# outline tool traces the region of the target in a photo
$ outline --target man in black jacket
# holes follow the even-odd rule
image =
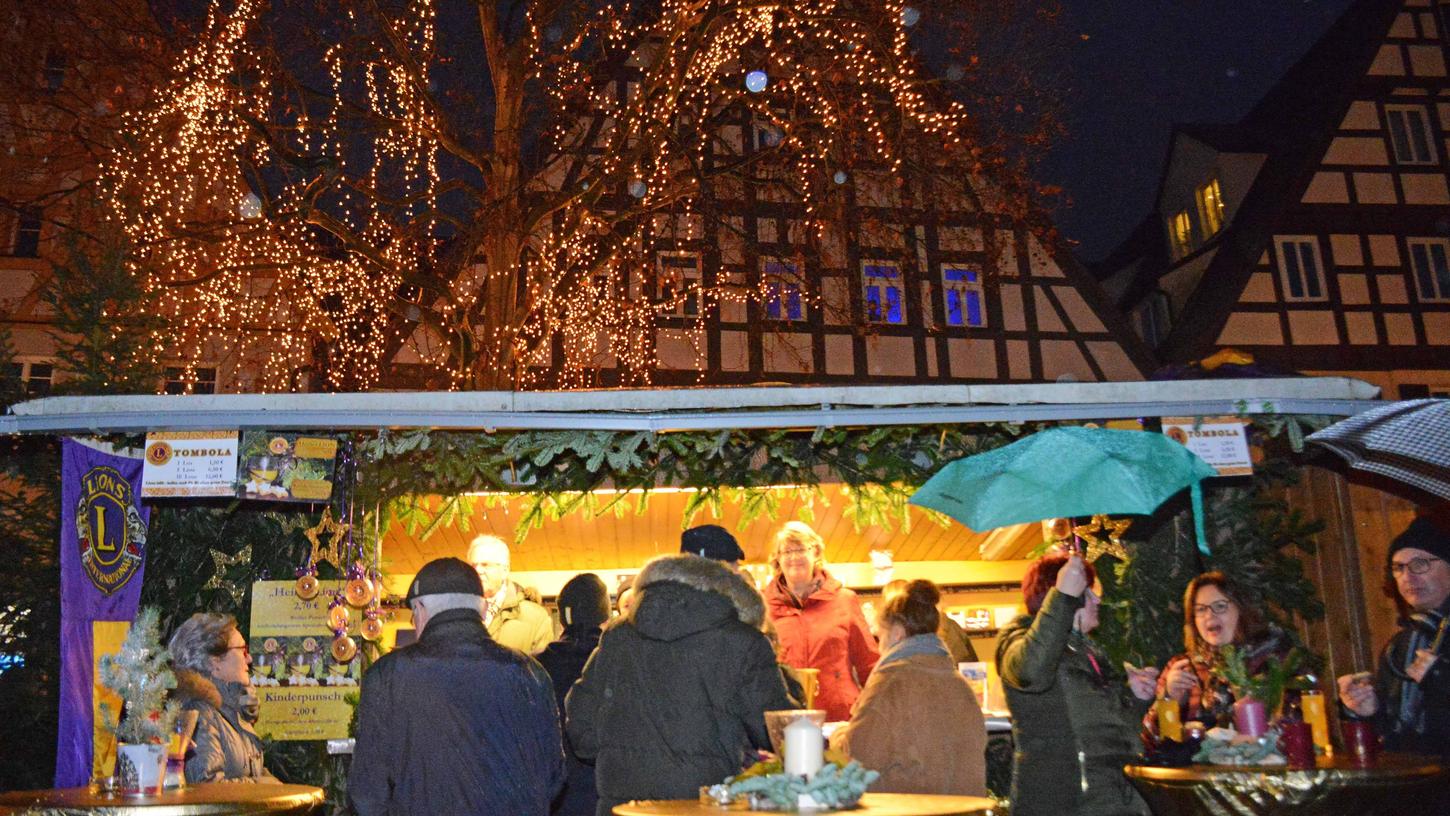
[[[572,747],[580,757],[594,758],[599,795],[598,814],[609,814],[613,806],[634,799],[695,799],[700,786],[718,783],[742,769],[752,748],[769,748],[764,711],[791,707],[772,649],[760,628],[765,606],[759,594],[724,564],[694,555],[672,555],[650,560],[634,582],[639,598],[628,616],[605,630],[598,647],[566,700],[567,728]]]
[[[534,659],[497,644],[488,636],[482,620],[483,586],[475,570],[460,559],[447,558],[431,561],[420,570],[406,596],[420,635],[418,642],[385,655],[363,677],[354,758],[349,775],[349,799],[357,815],[408,814],[434,816],[509,814],[513,816],[545,816],[563,779],[563,753],[556,705],[549,676]]]
[[[1389,574],[1407,613],[1402,620],[1403,626],[1381,653],[1377,674],[1361,673],[1337,678],[1340,701],[1348,717],[1374,720],[1389,749],[1450,756],[1450,638],[1446,630],[1450,613],[1450,534],[1425,517],[1420,517],[1390,543]]]

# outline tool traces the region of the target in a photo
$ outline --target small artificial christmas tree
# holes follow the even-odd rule
[[[118,654],[102,656],[100,667],[100,682],[119,696],[123,703],[122,712],[114,712],[108,703],[102,703],[102,714],[120,742],[131,744],[164,744],[170,739],[180,705],[166,700],[167,692],[176,687],[175,677],[169,666],[170,654],[160,643],[158,613],[155,608],[148,607],[140,610]]]

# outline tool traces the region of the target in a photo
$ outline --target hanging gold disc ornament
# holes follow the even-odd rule
[[[363,573],[361,564],[356,564],[348,573],[349,577],[344,590],[344,595],[348,604],[357,608],[367,607],[373,601],[374,591],[373,582]]]
[[[310,601],[320,593],[320,583],[316,577],[315,568],[299,568],[295,589],[298,598],[305,601]]]
[[[333,630],[347,630],[350,624],[350,614],[348,605],[339,597],[335,597],[329,604],[328,617],[328,627]]]
[[[331,644],[331,655],[337,663],[349,663],[356,656],[358,649],[356,641],[343,630],[335,636]]]
[[[365,617],[361,627],[361,633],[364,638],[370,641],[377,641],[383,636],[384,628],[383,623],[380,617],[380,610],[376,609],[370,609],[365,612]]]

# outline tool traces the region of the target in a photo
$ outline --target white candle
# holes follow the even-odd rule
[[[824,739],[822,731],[809,717],[801,716],[784,728],[784,747],[783,768],[785,773],[795,776],[812,777],[824,764]]]

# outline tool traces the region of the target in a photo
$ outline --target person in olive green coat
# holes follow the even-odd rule
[[[488,634],[498,643],[528,655],[535,655],[556,639],[552,616],[540,603],[527,597],[524,588],[509,579],[510,563],[510,552],[506,543],[495,536],[481,535],[474,538],[468,550],[468,559],[478,573],[485,589],[487,606],[484,620]]]
[[[996,658],[1012,717],[1015,748],[1011,802],[1013,816],[1146,816],[1148,809],[1121,770],[1124,766],[1140,753],[1139,724],[1154,693],[1157,669],[1132,669],[1126,681],[1087,635],[1097,625],[1099,600],[1091,589],[1093,570],[1078,556],[1048,555],[1030,568],[1022,584],[1029,615],[1020,617],[1000,633]]]

